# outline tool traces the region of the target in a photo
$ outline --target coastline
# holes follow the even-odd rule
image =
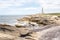
[[[24,17],[16,19],[17,21],[16,23],[14,23],[11,25],[11,24],[5,24],[3,23],[3,24],[0,24],[0,30],[1,30],[0,33],[1,36],[0,37],[2,40],[48,40],[50,38],[52,40],[53,38],[51,34],[55,34],[58,35],[57,32],[60,32],[60,31],[57,31],[60,30],[60,17],[57,16],[55,15],[42,15],[40,14],[40,15],[39,14],[36,14],[36,15],[29,15],[29,16],[24,16]],[[46,37],[47,39],[45,39],[45,37],[44,36],[48,36],[48,37]],[[48,32],[48,35],[47,32]],[[52,30],[50,31],[50,30]],[[56,31],[54,32],[54,31]],[[2,35],[2,34],[4,34]],[[6,36],[6,35],[8,35]],[[50,37],[48,38],[48,37]],[[51,33],[50,32],[51,32]],[[56,32],[56,33],[55,32]],[[50,34],[49,33],[50,33]],[[46,34],[46,35],[45,35]],[[54,36],[54,35],[53,35]],[[43,37],[42,36],[43,36]],[[58,37],[58,36],[57,36]],[[51,37],[52,37],[52,38]],[[59,39],[59,38],[58,39]]]

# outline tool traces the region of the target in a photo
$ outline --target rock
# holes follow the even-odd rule
[[[60,40],[60,26],[52,26],[52,27],[39,32],[37,32],[37,34],[36,39],[41,40]],[[40,36],[39,37],[39,35],[40,35]]]
[[[18,36],[19,34],[19,33],[18,29],[14,26],[8,25],[2,25],[4,24],[0,25],[0,32],[10,33],[11,35]],[[11,34],[11,32],[12,32],[12,33]],[[18,34],[15,34],[16,33]]]
[[[30,39],[37,40],[59,40],[60,38],[60,26],[56,25],[52,25],[48,26],[44,28],[43,27],[40,31],[34,32],[31,33],[30,36],[27,36],[26,39]]]
[[[31,32],[28,28],[19,28],[21,36],[22,35],[23,35],[27,34]]]
[[[31,31],[27,30],[27,28],[17,28],[15,26],[7,25],[7,24],[0,24],[0,40],[28,40],[28,39],[25,38],[24,37],[29,36],[29,33]],[[29,39],[29,40],[31,40]]]
[[[19,36],[20,36],[20,34],[17,28],[16,27],[4,24],[0,24],[0,36],[1,40],[11,40]]]
[[[53,31],[56,31],[57,28],[57,32],[59,32],[58,30],[60,30],[60,26],[56,25],[54,26],[54,25],[51,25],[41,29],[41,31],[33,32],[30,34],[31,35],[26,37],[26,39],[31,39],[32,40],[33,39],[33,40],[45,40],[44,37],[41,36],[47,35],[48,37],[47,38],[51,36],[54,34],[55,35],[56,34],[56,35],[58,35],[56,32]],[[53,37],[53,40],[57,38],[55,38]],[[53,34],[51,35],[51,34]],[[54,32],[54,33],[53,32]],[[51,33],[51,34],[50,33]],[[55,33],[55,34],[54,33]],[[60,34],[60,33],[59,33]],[[49,35],[50,35],[50,36]],[[59,38],[59,37],[58,38]],[[42,38],[42,39],[41,39]],[[47,40],[48,40],[48,39]]]
[[[27,26],[27,28],[31,27],[35,27],[40,26],[38,24],[34,22],[24,21],[22,22],[20,22],[15,25],[15,26],[19,28],[19,27],[23,27],[26,28]]]
[[[28,20],[28,22],[35,22],[37,24],[42,25],[46,26],[44,25],[56,24],[55,20],[56,22],[56,20],[60,20],[60,18],[57,16],[45,15],[47,16],[42,15],[44,16],[39,15],[41,16],[37,15],[38,16],[34,15],[36,16],[32,15],[34,16],[30,16],[22,18],[17,22],[21,22],[25,23],[22,21],[26,21],[25,24]]]
[[[15,26],[4,24],[0,24],[0,40],[59,40],[60,38],[60,25],[59,21],[60,23],[60,18],[58,16],[44,15],[28,15],[30,16],[26,16],[20,19],[19,18],[17,24],[13,25]]]
[[[27,40],[27,39],[20,37],[16,37],[16,38],[12,40]]]
[[[16,23],[15,26],[17,27],[21,26],[20,27],[28,26],[29,25],[29,21],[21,21],[23,22]]]
[[[30,39],[30,40],[55,40],[56,39],[56,40],[59,40],[60,37],[59,36],[57,36],[57,38],[53,38],[55,36],[55,33],[56,35],[59,35],[59,33],[57,34],[57,31],[59,32],[60,29],[60,23],[59,22],[60,22],[60,18],[58,16],[55,16],[55,15],[52,16],[52,15],[47,15],[45,16],[45,15],[32,15],[25,17],[18,20],[18,24],[16,24],[16,27],[18,27],[20,29],[21,34],[24,34],[22,36],[26,36],[23,38]],[[56,31],[55,29],[57,29]],[[28,33],[30,33],[28,34]],[[53,34],[51,35],[51,34]],[[52,36],[53,35],[53,37]],[[22,28],[22,29],[21,28]],[[20,37],[21,37],[21,36]],[[47,36],[47,37],[46,37]],[[51,37],[52,37],[52,38]],[[57,38],[58,38],[58,39]]]

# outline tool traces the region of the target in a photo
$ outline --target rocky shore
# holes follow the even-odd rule
[[[17,19],[17,23],[14,24],[14,27],[13,25],[5,24],[0,24],[0,40],[60,40],[60,17],[59,16],[51,15],[41,15],[37,14],[39,15],[32,15],[26,16],[22,18]]]

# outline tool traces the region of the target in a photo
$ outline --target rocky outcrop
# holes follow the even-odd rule
[[[28,40],[24,38],[19,37],[21,36],[20,30],[14,26],[9,25],[5,24],[0,24],[0,40]],[[24,30],[23,29],[23,31],[24,31]]]
[[[40,39],[37,40],[60,40],[60,26],[53,26],[53,27],[42,31],[39,33],[37,34],[41,36],[37,37]]]
[[[54,26],[51,25],[50,26],[46,26],[46,29],[45,27],[40,30],[41,31],[34,32],[31,34],[29,35],[32,37],[26,37],[29,38],[36,40],[59,40],[60,38],[60,26],[56,25],[52,25]]]
[[[36,16],[29,16],[19,19],[18,18],[18,22],[24,22],[22,21],[34,22],[40,25],[40,26],[42,25],[46,26],[45,25],[55,24],[59,24],[57,23],[56,23],[59,19],[60,21],[60,18],[57,16],[45,15],[47,16],[42,15],[44,16],[38,15],[39,16],[34,15]],[[27,22],[25,22],[25,23],[26,23]]]
[[[46,16],[44,15],[41,16],[41,15],[34,15],[34,16],[31,15],[31,16],[26,16],[27,17],[21,18],[21,19],[18,19],[18,23],[15,25],[17,28],[23,28],[21,29],[21,35],[23,33],[24,35],[21,36],[24,36],[24,38],[31,39],[32,40],[33,39],[33,40],[45,40],[45,38],[42,37],[42,34],[44,36],[45,34],[43,34],[43,31],[46,30],[46,31],[49,30],[48,33],[50,33],[50,30],[51,30],[51,32],[55,30],[56,31],[55,29],[54,30],[51,30],[51,28],[55,28],[56,27],[57,30],[57,27],[60,27],[59,25],[60,25],[59,21],[60,22],[60,18],[57,16],[46,15]],[[46,35],[48,35],[49,36],[47,33]],[[52,35],[50,34],[51,37]],[[52,33],[53,35],[54,33]],[[25,28],[27,28],[25,29]],[[50,30],[49,30],[50,29]],[[24,30],[24,31],[23,31]],[[40,35],[41,35],[41,36]],[[48,37],[47,38],[48,38]],[[47,39],[48,40],[48,39]],[[49,39],[50,40],[50,39]],[[52,40],[52,39],[51,40]]]
[[[27,16],[20,19],[18,19],[18,21],[14,26],[5,24],[0,24],[0,40],[59,40],[60,38],[60,18],[58,16],[44,15],[29,15],[31,16]]]
[[[14,38],[19,36],[20,34],[17,28],[16,27],[4,24],[0,24],[0,36],[1,40],[5,40],[12,39],[10,40],[14,39]]]
[[[31,31],[27,28],[17,28],[17,27],[5,24],[0,24],[0,40],[34,40],[30,38],[32,36],[30,35],[32,31],[30,32]]]

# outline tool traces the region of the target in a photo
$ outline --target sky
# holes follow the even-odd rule
[[[41,13],[43,7],[44,13],[55,13],[56,12],[57,13],[58,12],[59,14],[60,10],[60,0],[0,0],[0,15],[27,15],[32,14]]]

